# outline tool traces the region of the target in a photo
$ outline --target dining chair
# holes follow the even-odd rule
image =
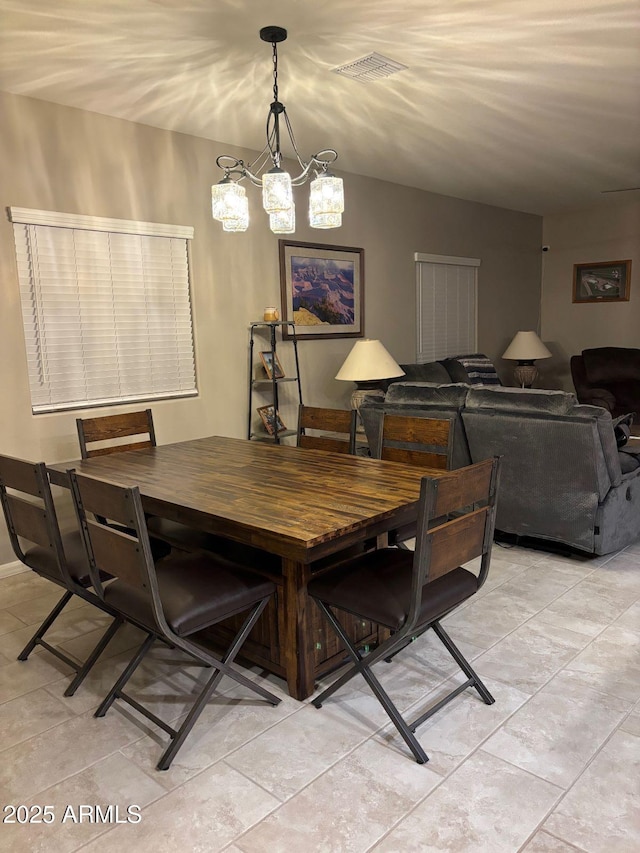
[[[444,418],[439,419],[380,413],[380,429],[372,440],[371,457],[414,465],[448,470],[452,468],[453,446],[453,420]],[[414,522],[395,530],[390,541],[400,548],[409,549],[409,544],[416,536],[417,526]]]
[[[151,408],[145,410],[113,415],[81,419],[76,419],[76,423],[82,459],[125,451],[153,447],[157,446]],[[122,442],[123,438],[136,439],[126,443]]]
[[[81,455],[83,459],[157,446],[152,409],[147,409],[121,414],[95,417],[76,420]],[[154,560],[167,555],[173,546],[186,550],[196,550],[212,544],[205,534],[191,529],[182,524],[166,519],[157,518],[153,522],[154,529],[151,541]],[[127,442],[121,440],[126,438],[135,439]],[[99,519],[104,523],[107,519]]]
[[[231,665],[255,623],[275,592],[274,583],[221,556],[206,552],[176,552],[154,564],[145,517],[139,490],[69,471],[70,483],[89,563],[89,570],[97,593],[107,605],[147,633],[144,641],[96,711],[95,717],[103,717],[116,699],[128,704],[167,733],[172,740],[158,762],[157,769],[166,771],[225,674],[275,706],[281,700]],[[212,673],[179,728],[173,728],[125,691],[125,687],[156,639],[183,651],[192,659],[212,669]],[[199,635],[205,629],[248,610],[247,617],[221,657],[215,656]],[[122,529],[105,526],[94,520],[93,515],[107,515],[120,524]],[[100,573],[107,567],[117,578],[106,586],[100,582]]]
[[[76,420],[82,459],[157,446],[152,410],[147,409],[129,413]],[[277,571],[274,558],[248,546],[244,546],[206,532],[191,528],[179,522],[160,517],[147,517],[148,527],[151,537],[152,554],[155,560],[168,555],[172,548],[188,551],[207,550],[220,552],[233,559],[250,564],[261,553],[267,568]],[[137,440],[125,443],[120,440],[129,437]],[[102,523],[106,523],[106,518],[101,518]]]
[[[478,591],[486,580],[489,569],[494,527],[499,464],[498,458],[457,470],[442,478],[422,478],[418,511],[418,533],[415,553],[392,548],[376,550],[350,560],[310,581],[308,590],[346,649],[353,665],[312,702],[318,709],[336,691],[357,675],[362,675],[405,741],[418,763],[426,763],[428,757],[414,734],[415,729],[468,687],[474,687],[487,705],[496,701],[443,628],[440,621]],[[466,680],[425,712],[407,722],[371,670],[376,662],[391,658],[416,636],[431,627],[466,676]],[[336,614],[340,610],[386,627],[393,633],[365,656],[353,644]],[[480,556],[478,576],[462,565]],[[430,526],[437,517],[448,517],[440,526]]]
[[[451,469],[452,465],[453,437],[452,420],[428,418],[383,413],[379,439],[371,449],[372,457],[440,469]]]
[[[0,498],[12,548],[18,559],[38,575],[63,589],[62,596],[19,655],[18,660],[25,661],[38,644],[74,669],[76,674],[63,695],[72,696],[90,671],[122,623],[122,619],[92,592],[87,560],[79,531],[61,534],[46,469],[45,463],[34,463],[7,456],[0,456]],[[114,617],[109,627],[83,663],[79,663],[45,640],[44,636],[75,595]]]
[[[312,449],[317,449],[335,452],[354,454],[355,450],[357,413],[355,409],[346,410],[306,406],[301,404],[298,411],[297,446]]]

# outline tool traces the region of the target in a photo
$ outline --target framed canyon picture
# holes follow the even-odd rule
[[[279,240],[282,307],[282,321],[295,323],[296,338],[353,338],[362,337],[364,333],[364,249]],[[289,340],[292,336],[291,327],[283,326],[283,337]]]
[[[631,260],[621,260],[623,261],[601,262],[574,265],[573,303],[621,302],[629,301],[630,278],[631,272]]]

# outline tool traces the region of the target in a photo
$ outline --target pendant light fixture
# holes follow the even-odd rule
[[[337,158],[337,151],[324,148],[305,162],[298,151],[293,132],[284,104],[278,100],[278,67],[277,44],[287,39],[287,30],[276,26],[269,26],[260,29],[260,39],[273,45],[273,100],[269,109],[266,128],[267,140],[265,148],[252,163],[246,164],[241,160],[227,155],[218,156],[216,162],[225,174],[219,183],[212,185],[212,217],[221,222],[225,231],[246,231],[249,224],[248,201],[245,188],[241,183],[246,177],[253,185],[262,188],[263,208],[268,213],[271,231],[278,234],[290,234],[295,232],[295,207],[292,188],[303,184],[315,176],[310,184],[309,211],[309,223],[311,227],[324,229],[340,227],[344,205],[343,180],[331,174],[329,167]],[[284,122],[295,156],[302,171],[293,178],[282,167],[282,155],[280,143],[280,121]]]

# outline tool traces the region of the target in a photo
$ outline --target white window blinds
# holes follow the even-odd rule
[[[187,244],[194,231],[190,228],[87,217],[10,208],[14,229],[33,412],[40,412],[196,394],[195,369]]]
[[[478,259],[418,254],[414,255],[417,262],[417,363],[424,363],[457,355],[475,353],[477,344],[477,269],[480,264]]]

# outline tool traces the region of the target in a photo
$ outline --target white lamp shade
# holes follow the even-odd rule
[[[364,339],[356,342],[336,376],[337,380],[360,382],[373,381],[401,376],[405,373],[379,340],[369,339]]]
[[[534,331],[518,331],[507,349],[501,358],[522,361],[532,361],[552,357],[552,354]]]

